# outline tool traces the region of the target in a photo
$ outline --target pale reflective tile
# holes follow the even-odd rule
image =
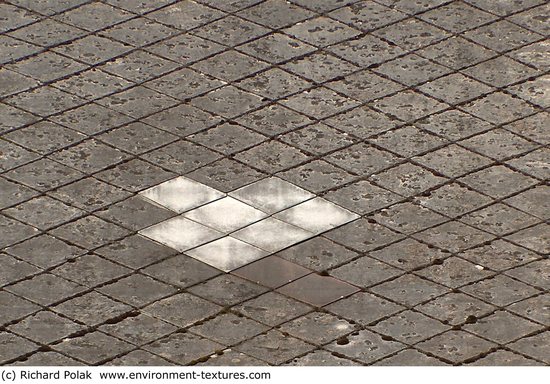
[[[223,234],[213,229],[187,219],[181,216],[178,216],[142,230],[139,233],[144,236],[173,248],[181,252],[195,247],[211,241],[223,236]]]
[[[321,198],[315,198],[278,213],[274,217],[281,220],[307,230],[314,233],[320,233],[354,220],[360,217],[360,216]]]
[[[225,194],[217,190],[182,176],[170,180],[148,189],[140,193],[140,195],[176,212],[181,213],[221,198],[225,196]]]
[[[226,272],[231,271],[268,255],[268,253],[251,245],[231,237],[225,237],[188,251],[187,250],[186,254],[196,259]]]
[[[230,193],[230,196],[234,197],[246,203],[267,213],[272,214],[314,197],[315,195],[303,189],[276,177],[266,178]]]
[[[188,212],[183,216],[223,232],[231,232],[244,227],[257,221],[267,216],[264,212],[258,210],[242,202],[231,197],[226,197]]]
[[[232,234],[231,236],[270,252],[274,252],[304,240],[314,235],[314,234],[305,230],[273,218],[267,218],[240,230]]]

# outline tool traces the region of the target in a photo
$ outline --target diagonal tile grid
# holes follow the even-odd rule
[[[542,0],[516,2],[425,0],[352,0],[142,1],[120,0],[56,2],[11,0],[0,3],[0,185],[0,259],[0,364],[55,365],[190,365],[549,365],[550,216],[548,97],[548,5]]]

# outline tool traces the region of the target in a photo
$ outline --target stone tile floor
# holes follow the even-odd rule
[[[0,3],[0,226],[0,364],[19,365],[550,365],[550,167],[548,2],[500,0],[289,0],[8,0]]]

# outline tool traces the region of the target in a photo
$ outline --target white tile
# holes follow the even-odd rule
[[[315,198],[278,213],[274,217],[278,219],[315,233],[320,233],[326,231],[354,220],[360,217],[360,216],[328,201],[322,198]]]
[[[176,212],[181,213],[221,198],[225,196],[225,194],[217,190],[182,176],[170,180],[150,188],[140,193],[140,195]]]
[[[215,230],[180,216],[178,216],[165,221],[142,230],[139,233],[144,236],[173,248],[181,252],[209,242],[223,236],[223,234]]]
[[[251,245],[231,237],[224,237],[194,249],[187,251],[186,254],[194,258],[221,270],[228,272],[255,261],[268,255],[268,253]]]
[[[238,199],[246,203],[267,213],[272,214],[312,198],[316,196],[315,195],[286,181],[276,177],[266,178],[232,192],[229,195]]]
[[[265,250],[270,252],[274,252],[282,249],[311,237],[313,233],[273,218],[267,218],[242,229],[230,235],[231,236]]]
[[[201,207],[187,212],[184,216],[195,221],[223,232],[228,233],[237,230],[268,216],[265,213],[231,197],[226,197],[205,205]]]

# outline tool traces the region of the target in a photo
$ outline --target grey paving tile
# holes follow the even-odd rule
[[[272,136],[289,131],[307,124],[313,122],[313,119],[286,108],[278,104],[272,104],[253,112],[247,114],[236,119],[238,123],[253,129],[265,135]]]
[[[453,105],[468,101],[490,92],[495,89],[478,81],[469,78],[461,74],[455,73],[426,83],[419,87],[420,90],[430,95]]]
[[[450,36],[450,34],[442,30],[417,19],[411,18],[383,28],[374,32],[375,35],[386,39],[407,50],[417,49],[434,43]]]
[[[262,72],[238,82],[237,85],[246,90],[271,99],[278,99],[303,90],[311,86],[311,83],[297,76],[277,68],[272,68],[263,72]],[[275,105],[270,107],[273,108],[277,106]]]
[[[504,198],[519,191],[530,187],[537,183],[537,180],[513,171],[506,167],[502,166],[494,166],[476,172],[463,177],[460,180],[476,190],[484,193],[495,198]]]
[[[60,226],[51,231],[52,234],[70,242],[85,248],[96,248],[117,239],[127,236],[130,232],[120,226],[113,224],[95,216],[90,215]]]
[[[2,158],[0,164],[0,170],[4,172],[11,169],[30,162],[39,158],[39,155],[11,142],[3,139],[0,143],[0,147],[2,150]]]
[[[38,120],[38,117],[26,112],[8,105],[6,104],[0,103],[0,115],[2,118],[2,122],[0,122],[0,132],[4,133],[12,130],[32,123]]]
[[[205,38],[225,45],[232,46],[243,43],[268,33],[270,30],[259,25],[231,15],[196,29],[194,32],[197,36]]]
[[[297,147],[305,151],[315,155],[323,155],[343,147],[349,146],[356,141],[346,133],[342,133],[322,123],[317,123],[319,124],[310,125],[304,128],[279,136],[280,140]]]
[[[42,196],[33,199],[4,211],[8,215],[42,230],[46,230],[77,218],[83,214],[84,212],[76,208],[67,205],[59,201],[48,197]]]
[[[197,63],[193,64],[192,68],[200,72],[217,78],[224,82],[229,82],[238,80],[251,75],[269,67],[269,65],[264,62],[240,53],[233,50],[229,50],[203,60]],[[219,85],[225,84],[220,82]]]
[[[490,268],[496,271],[500,271],[524,264],[539,257],[535,253],[521,247],[516,246],[506,241],[499,239],[488,244],[479,246],[460,253],[461,257],[471,261],[479,265]]]
[[[439,356],[454,363],[457,363],[480,356],[496,346],[496,344],[485,340],[463,331],[449,331],[417,345],[419,349]]]
[[[397,166],[371,176],[370,179],[379,185],[392,191],[399,195],[408,197],[418,195],[447,181],[445,178],[438,176],[431,172],[421,167],[409,163],[405,163]]]
[[[0,199],[0,209],[6,208],[10,206],[16,205],[33,197],[39,193],[31,189],[20,184],[15,183],[7,180],[3,178],[0,178],[0,187],[3,192],[3,196],[1,201]]]
[[[159,22],[181,30],[188,30],[193,29],[201,25],[207,24],[214,20],[218,19],[224,16],[225,14],[212,8],[204,6],[198,3],[192,2],[180,2],[168,6],[147,14],[147,17],[155,20]]]
[[[85,100],[79,97],[50,86],[45,86],[29,91],[23,92],[5,99],[5,102],[12,105],[42,117],[53,115],[75,107],[84,104]]]
[[[479,80],[492,85],[502,87],[528,78],[535,75],[538,71],[509,58],[504,56],[499,56],[499,57],[489,60],[463,70],[463,72]]]
[[[58,267],[51,272],[55,274],[88,287],[94,287],[116,279],[131,272],[130,269],[111,262],[95,255],[86,255],[70,261]]]
[[[28,148],[43,155],[47,154],[83,140],[87,137],[75,131],[54,123],[43,121],[31,125],[11,132],[5,135],[5,138],[18,144],[25,148]]]
[[[39,234],[37,229],[14,220],[3,215],[0,215],[0,222],[3,228],[3,236],[0,242],[0,247],[5,247]]]
[[[510,348],[514,350],[544,362],[544,363],[548,364],[550,360],[548,357],[548,338],[550,334],[547,330],[534,336],[528,337],[520,340],[510,345]]]
[[[211,77],[192,70],[188,68],[184,68],[172,72],[161,77],[147,82],[146,86],[163,93],[181,100],[185,100],[215,88],[223,85],[224,83]]]
[[[186,293],[182,293],[157,301],[144,308],[142,312],[170,323],[179,327],[186,327],[213,315],[221,311],[222,307],[193,295]],[[185,308],[185,311],[181,311],[180,308]]]
[[[256,145],[265,140],[264,136],[239,125],[235,123],[226,123],[217,126],[206,131],[203,131],[189,136],[189,140],[205,146],[210,149],[220,152],[226,155],[231,155]]]
[[[40,15],[23,8],[16,7],[10,4],[3,4],[0,8],[0,14],[2,15],[2,19],[0,23],[0,31],[4,32],[18,28],[36,21],[41,19]]]
[[[536,361],[514,353],[508,351],[500,350],[488,355],[471,363],[471,365],[480,366],[531,366],[542,365]]]
[[[314,13],[303,8],[282,0],[268,0],[270,1],[263,2],[241,11],[238,14],[239,16],[270,28],[279,29],[284,27],[301,21],[314,15]]]
[[[336,354],[320,349],[321,350],[316,350],[303,356],[299,357],[284,365],[295,366],[332,366],[330,367],[339,366],[355,366],[360,365],[350,360],[336,356]]]
[[[51,19],[44,19],[9,33],[10,35],[14,37],[30,43],[45,47],[54,46],[85,35],[85,31],[56,21]]]
[[[191,101],[192,105],[221,116],[225,118],[232,118],[258,108],[266,102],[260,97],[251,93],[242,91],[232,86],[227,86],[215,90],[206,94],[206,95],[196,98]]]
[[[483,337],[500,344],[505,344],[518,339],[528,334],[530,334],[543,329],[544,327],[504,311],[497,311],[491,315],[478,320],[475,324],[469,324],[464,327],[464,329],[477,335]]]
[[[36,276],[31,279],[22,281],[14,285],[4,288],[6,290],[28,299],[44,306],[50,305],[78,294],[84,291],[85,287],[48,273],[44,273]]]
[[[223,46],[212,41],[204,39],[200,37],[189,34],[180,34],[173,37],[161,41],[145,48],[145,50],[166,58],[179,61],[182,64],[187,64],[191,62],[194,62],[223,50]]]
[[[548,230],[549,228],[548,224],[542,224],[542,223],[534,227],[528,228],[507,237],[508,239],[525,247],[535,251],[543,254],[547,254],[550,250],[550,239],[548,235]]]
[[[365,31],[385,26],[407,17],[406,14],[394,8],[387,7],[381,4],[371,1],[358,1],[346,7],[340,8],[330,13],[330,17],[351,25],[355,28]]]
[[[358,70],[360,68],[335,56],[322,51],[318,51],[303,57],[294,60],[284,65],[285,69],[318,83],[322,83]]]
[[[90,31],[96,31],[121,22],[133,17],[131,13],[119,8],[114,7],[107,4],[93,2],[95,3],[89,3],[54,16],[54,18],[65,23]]]
[[[286,332],[296,337],[318,345],[324,344],[332,341],[354,331],[357,327],[347,321],[330,314],[321,312],[313,312],[284,324],[280,328],[281,332]]]
[[[178,139],[177,136],[173,135],[140,122],[135,122],[120,128],[115,129],[101,135],[97,138],[106,143],[136,155],[153,150],[172,142]]]
[[[342,112],[358,105],[358,102],[342,96],[326,88],[321,87],[310,90],[307,90],[301,93],[282,100],[281,104],[287,107],[315,118],[325,118],[340,112]]]
[[[415,123],[416,126],[423,129],[442,136],[450,140],[456,140],[468,137],[481,132],[491,129],[493,126],[489,123],[458,110],[449,110],[444,112],[432,115],[422,120]]]
[[[293,263],[276,256],[271,256],[259,260],[244,266],[233,271],[233,274],[259,284],[273,288],[276,288],[306,275],[312,272],[312,271]]]
[[[432,60],[437,63],[450,67],[456,70],[484,61],[497,55],[494,51],[473,43],[459,36],[455,36],[417,51],[419,55]]]
[[[37,352],[28,357],[24,359],[19,359],[12,364],[15,366],[81,366],[85,364],[66,356],[60,354],[56,352]]]
[[[18,40],[6,35],[0,35],[0,46],[3,52],[3,56],[0,60],[2,64],[25,57],[33,54],[40,51],[42,47],[32,44],[28,43],[24,41]]]
[[[134,351],[109,361],[104,364],[106,366],[172,366],[177,365],[158,356],[148,352],[141,350],[134,350]]]
[[[104,98],[97,101],[99,104],[136,118],[142,118],[164,109],[166,109],[177,104],[177,100],[173,98],[141,86],[137,86]]]
[[[4,363],[31,352],[38,349],[39,345],[36,344],[25,339],[8,332],[2,332],[0,334],[2,358],[1,358],[0,362]]]
[[[12,70],[2,68],[0,71],[0,83],[2,86],[2,90],[0,94],[1,97],[5,97],[19,92],[24,91],[37,86],[40,84],[38,81],[31,78],[27,76],[22,75]]]
[[[64,263],[86,252],[83,249],[66,243],[49,235],[45,234],[33,238],[6,249],[7,252],[25,261],[42,268],[49,268]]]
[[[182,137],[185,137],[196,132],[215,125],[221,121],[221,118],[200,110],[188,104],[180,104],[180,105],[161,111],[145,118],[142,121],[157,128],[161,129]]]
[[[494,239],[494,236],[476,229],[467,225],[454,221],[448,222],[413,235],[413,237],[436,246],[445,250],[452,252],[458,252],[475,246],[488,241]]]
[[[186,175],[190,178],[217,189],[226,193],[264,178],[265,175],[249,167],[229,158],[224,158],[192,172]]]
[[[411,90],[405,90],[394,95],[378,100],[373,103],[374,107],[384,112],[404,121],[413,121],[447,108],[446,104],[439,102],[434,99],[413,91]]]
[[[500,15],[504,15],[521,11],[522,9],[529,8],[535,5],[542,3],[542,0],[528,0],[521,3],[518,3],[507,1],[496,3],[486,0],[467,0],[467,2],[475,6],[495,14]]]
[[[315,46],[320,47],[331,45],[356,36],[360,34],[360,32],[333,19],[321,16],[321,17],[310,19],[302,23],[297,24],[285,30],[286,33]]]
[[[122,321],[115,324],[106,324],[99,327],[99,330],[133,344],[140,345],[146,344],[169,334],[177,330],[177,327],[163,321],[144,314],[141,314],[136,316],[127,318]]]
[[[49,311],[41,311],[29,317],[14,325],[7,327],[10,331],[39,343],[48,344],[62,339],[76,333],[84,328],[80,325],[70,320],[61,317]]]
[[[200,366],[265,366],[269,365],[265,362],[239,352],[232,349],[227,349],[222,351],[217,351],[216,354],[210,356],[205,362],[201,362],[196,365]]]
[[[484,316],[492,312],[495,308],[494,306],[483,302],[473,297],[460,293],[453,292],[437,298],[424,304],[417,306],[416,309],[421,312],[439,320],[444,324],[457,325],[467,323],[471,323]]]
[[[547,259],[543,259],[530,263],[526,265],[515,268],[506,272],[506,274],[529,284],[537,286],[542,288],[547,289],[550,284],[548,277],[548,272],[550,268],[550,264]]]
[[[441,285],[433,283],[429,281],[410,274],[407,274],[399,277],[391,281],[378,285],[371,289],[372,292],[407,306],[415,306],[421,303],[425,302],[449,292],[449,290]]]
[[[100,180],[107,182],[131,192],[138,192],[152,186],[172,178],[177,175],[145,162],[137,159],[134,159],[118,165],[113,168],[107,169],[95,175]]]
[[[482,45],[499,52],[507,51],[514,48],[518,48],[541,38],[541,35],[527,30],[506,20],[501,20],[496,22],[464,33],[464,36]]]
[[[363,252],[397,241],[404,236],[376,223],[368,221],[367,219],[360,219],[328,232],[325,236],[328,238],[353,249]]]
[[[523,99],[540,106],[546,109],[550,104],[550,96],[548,92],[548,84],[550,80],[550,76],[542,76],[532,80],[530,80],[515,86],[508,88],[508,91],[515,95],[516,95]]]
[[[550,194],[550,186],[540,185],[505,200],[506,203],[537,217],[543,219],[547,219],[549,216],[547,208],[548,204],[547,196]]]
[[[504,204],[498,203],[468,214],[460,219],[468,224],[494,234],[500,235],[512,232],[537,223],[538,219],[532,216],[526,214],[516,209]]]
[[[548,310],[548,305],[546,304],[549,297],[549,294],[542,294],[542,295],[527,299],[511,305],[506,309],[508,310],[543,324],[548,325],[550,322],[550,313]]]
[[[282,323],[302,315],[313,309],[310,306],[295,300],[274,292],[268,292],[255,298],[244,302],[237,306],[233,307],[234,310],[260,322],[271,326],[275,326]]]
[[[240,303],[253,297],[259,296],[267,291],[267,289],[258,285],[232,275],[225,274],[198,285],[196,285],[188,289],[187,291],[224,306],[231,306]]]
[[[106,2],[114,6],[128,10],[139,14],[148,12],[159,7],[172,3],[174,0],[120,0],[107,0]]]
[[[400,83],[410,86],[416,85],[442,76],[450,72],[450,70],[444,66],[419,56],[416,54],[408,54],[404,56],[384,63],[373,69],[373,71],[387,76]]]
[[[461,289],[463,291],[470,294],[499,306],[505,306],[529,297],[539,292],[535,288],[503,275],[497,275],[496,277],[467,286]]]
[[[22,74],[29,76],[42,82],[46,82],[58,79],[87,68],[87,66],[79,63],[66,57],[47,51],[10,65],[5,67]],[[33,86],[39,85],[39,82],[30,83],[23,78],[20,78],[18,86],[21,87],[26,84]],[[48,71],[44,71],[47,67]]]
[[[439,360],[435,358],[425,355],[417,350],[411,349],[406,349],[401,351],[396,354],[375,363],[374,365],[381,366],[442,366],[446,364]]]
[[[455,288],[469,284],[486,278],[493,275],[494,273],[457,257],[451,257],[442,261],[441,264],[433,265],[416,272],[415,273],[428,279],[451,288]]]
[[[333,163],[347,170],[360,175],[366,175],[376,173],[392,166],[400,160],[397,156],[389,152],[380,149],[366,143],[359,143],[332,153],[325,157],[330,163]],[[351,181],[351,177],[343,180],[344,182]],[[337,185],[344,184],[342,182]]]
[[[4,286],[15,283],[21,280],[32,277],[32,276],[42,272],[42,270],[23,261],[18,260],[10,256],[6,255],[2,255],[3,269],[0,275],[0,285]]]
[[[268,173],[274,173],[286,170],[311,159],[313,157],[293,147],[271,139],[238,154],[234,157],[248,165],[249,165]]]
[[[112,110],[106,108],[97,104],[90,103],[55,116],[50,117],[50,120],[54,121],[59,124],[63,125],[89,135],[103,131],[122,125],[131,121],[130,117]]]
[[[432,246],[430,246],[409,238],[390,245],[379,250],[370,252],[369,255],[379,260],[396,267],[406,270],[411,270],[429,266],[435,261],[447,257],[446,253]]]
[[[401,233],[410,234],[421,231],[427,228],[433,227],[448,220],[447,218],[431,210],[416,204],[407,202],[405,203],[401,203],[382,210],[374,215],[373,217],[375,221]]]
[[[90,365],[99,363],[106,360],[114,357],[119,354],[133,349],[132,345],[118,339],[96,331],[76,338],[65,340],[55,346],[54,349],[65,354],[78,359]]]
[[[54,48],[54,51],[83,62],[90,65],[99,64],[108,60],[126,53],[133,48],[129,45],[125,44],[99,36],[93,35],[89,35],[82,38]],[[100,3],[91,3],[94,4],[102,4]]]
[[[179,365],[185,365],[213,354],[218,350],[223,349],[222,345],[196,335],[189,333],[175,333],[167,337],[152,343],[143,348]]]
[[[497,17],[491,14],[475,8],[465,3],[454,3],[452,2],[436,9],[421,14],[419,17],[424,20],[450,31],[454,33],[459,33],[493,21],[497,19]]]
[[[123,22],[103,31],[102,30],[102,35],[136,47],[140,47],[146,45],[156,42],[177,33],[177,31],[169,27],[146,18],[136,18],[131,20]]]
[[[326,12],[339,7],[355,2],[355,0],[330,0],[319,2],[321,1],[316,1],[312,2],[304,0],[293,0],[292,2],[301,6],[308,8],[317,12]]]
[[[464,187],[456,183],[452,183],[443,186],[435,190],[431,191],[427,197],[422,196],[417,199],[421,205],[429,208],[437,212],[453,218],[464,214],[486,205],[492,203],[492,199],[488,197],[484,196],[479,193]]]
[[[408,310],[395,315],[376,324],[372,329],[382,334],[393,338],[401,342],[408,344],[414,344],[450,329],[450,327],[445,325],[438,321],[425,316],[420,313]]]
[[[340,80],[335,80],[325,85],[329,88],[342,93],[361,101],[370,101],[394,93],[404,88],[401,85],[377,75],[367,70],[349,75]]]
[[[327,49],[337,55],[363,67],[379,64],[403,54],[405,51],[397,46],[391,44],[372,35],[369,34],[363,37],[346,41],[328,48]]]
[[[31,0],[16,0],[12,2],[12,3],[17,5],[45,15],[50,15],[79,5],[83,3],[83,0],[77,0],[73,1],[61,0],[53,4],[47,0],[29,1]]]
[[[159,76],[178,68],[177,64],[171,61],[159,57],[150,53],[140,50],[136,50],[128,54],[109,61],[98,68],[104,71],[113,74],[134,82],[143,82]]]
[[[536,43],[525,46],[521,48],[508,53],[508,55],[524,63],[529,64],[537,68],[548,70],[548,65],[545,58],[550,48],[549,43],[543,40]]]
[[[425,154],[418,157],[414,157],[413,160],[431,169],[448,177],[459,177],[468,173],[484,167],[492,163],[492,160],[486,157],[470,151],[458,145],[452,144]]]
[[[190,332],[208,338],[224,345],[233,345],[253,337],[268,330],[269,327],[244,317],[229,313],[227,314],[222,314],[202,324],[194,326],[189,329]]]
[[[368,330],[362,330],[356,334],[332,343],[327,346],[327,349],[368,364],[394,353],[404,348],[405,345],[396,341],[386,341],[383,337]]]
[[[513,167],[540,179],[550,179],[550,168],[548,160],[550,156],[549,150],[546,148],[542,148],[529,153],[522,157],[510,160],[506,163]]]
[[[116,299],[134,306],[143,306],[173,293],[176,291],[173,287],[167,285],[140,274],[134,274],[132,275],[121,279],[113,283],[104,286],[98,289],[99,292],[112,297]]]
[[[403,274],[402,270],[393,267],[389,265],[367,256],[362,257],[330,271],[330,275],[362,288],[366,288],[377,284]]]
[[[219,271],[186,255],[177,255],[177,256],[165,259],[146,268],[142,269],[143,273],[153,277],[158,280],[177,286],[184,288],[209,279],[219,274]]]

